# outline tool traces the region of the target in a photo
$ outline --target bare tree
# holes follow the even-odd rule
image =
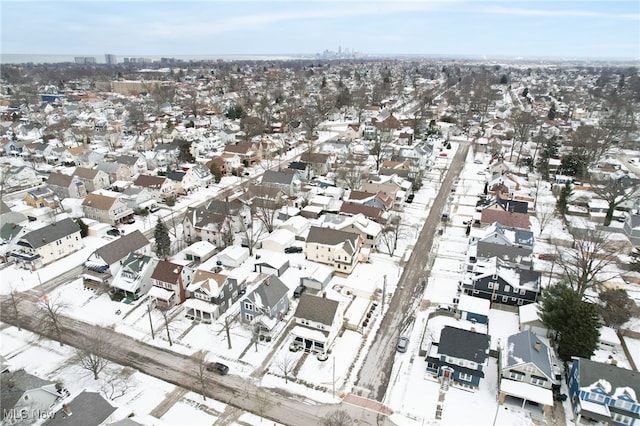
[[[366,158],[363,156],[355,154],[350,154],[350,155],[343,164],[339,166],[336,172],[338,178],[349,188],[353,190],[359,190],[364,182],[367,178],[369,173],[369,167],[365,165]]]
[[[278,188],[270,187],[263,185],[253,185],[247,194],[251,193],[252,197],[250,201],[251,205],[251,209],[255,212],[255,216],[265,228],[266,232],[271,233],[275,227],[275,221],[278,215],[280,208],[284,206],[284,200],[281,192]]]
[[[285,355],[277,359],[275,365],[278,370],[282,373],[285,379],[285,384],[287,384],[289,379],[290,374],[292,373],[295,368],[297,364],[298,360],[297,358],[289,354],[285,354]]]
[[[321,426],[349,426],[353,424],[353,420],[348,413],[344,410],[336,410],[331,413],[322,419]]]
[[[39,306],[41,310],[40,317],[41,326],[45,335],[53,335],[53,337],[59,341],[60,346],[64,346],[62,339],[62,325],[61,320],[64,312],[67,308],[67,305],[61,301],[59,295],[54,298],[43,295],[39,303]]]
[[[109,365],[109,361],[105,358],[107,346],[109,343],[107,342],[103,332],[98,332],[82,339],[71,359],[71,363],[77,365],[83,369],[93,373],[94,380],[98,380],[100,373]]]
[[[555,215],[555,211],[553,208],[549,209],[548,207],[543,209],[536,209],[536,216],[539,222],[540,228],[540,235],[542,234],[547,225],[548,225]]]
[[[249,204],[249,208],[246,214],[238,221],[243,242],[249,249],[249,255],[252,256],[257,245],[260,239],[265,232],[266,228],[263,226],[261,221],[256,219],[257,214],[257,210],[255,206]]]
[[[398,241],[406,235],[405,228],[401,223],[401,218],[397,215],[393,215],[389,220],[382,230],[381,241],[382,244],[385,248],[390,257],[393,257],[393,253],[396,251]]]
[[[556,262],[563,272],[563,278],[582,298],[587,290],[601,288],[603,283],[614,276],[606,270],[615,263],[615,255],[617,251],[605,231],[598,229],[590,229],[583,231],[573,231],[574,244],[572,249],[557,249]]]
[[[123,367],[122,369],[110,371],[107,372],[107,376],[102,381],[100,392],[103,396],[109,400],[113,401],[128,394],[130,390],[134,387],[133,378],[134,370],[128,367]]]
[[[640,186],[631,180],[629,184],[626,184],[625,180],[618,179],[618,180],[611,179],[604,182],[600,182],[600,185],[595,187],[594,191],[597,195],[608,203],[608,208],[605,217],[604,225],[609,226],[612,220],[616,208],[623,203],[638,196]]]
[[[513,150],[517,140],[519,146],[516,164],[519,164],[522,152],[525,145],[530,138],[531,134],[531,131],[535,125],[535,117],[529,112],[518,110],[516,110],[512,116],[511,123],[514,129],[514,136],[516,140],[511,147],[510,160],[512,160]]]
[[[156,310],[161,314],[169,345],[172,346],[173,344],[170,329],[171,329],[170,324],[171,319],[169,315],[169,313],[170,309],[167,307],[163,305],[156,305]]]
[[[191,357],[195,365],[194,371],[198,386],[200,387],[200,392],[204,400],[206,401],[208,392],[207,389],[207,385],[206,381],[207,377],[207,367],[206,356],[203,351],[198,351],[191,356]]]
[[[10,289],[9,293],[6,298],[3,302],[2,309],[9,313],[10,316],[14,319],[19,331],[21,330],[19,318],[20,314],[19,306],[23,300],[21,299],[17,290],[15,283],[10,283]]]

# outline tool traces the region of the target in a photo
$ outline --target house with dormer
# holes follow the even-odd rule
[[[129,303],[146,295],[151,287],[152,283],[150,277],[154,270],[158,260],[152,257],[135,253],[130,253],[124,260],[120,269],[110,283],[110,286],[113,292],[118,294]]]
[[[65,257],[79,250],[83,247],[79,225],[72,219],[68,218],[29,232],[21,236],[16,242],[9,255],[15,259],[16,263],[25,268],[34,270],[47,265],[57,260]]]
[[[33,187],[43,183],[43,178],[37,174],[37,172],[32,168],[28,166],[20,166],[18,167],[11,167],[4,173],[4,182],[3,186],[9,191],[16,191]]]
[[[43,186],[27,191],[23,199],[24,203],[36,209],[46,207],[50,208],[54,210],[59,207],[59,200],[54,192],[50,188]]]
[[[242,297],[240,304],[240,321],[244,324],[252,328],[253,332],[259,338],[266,337],[270,339],[272,337],[277,325],[284,317],[287,313],[289,309],[288,287],[277,277],[273,275],[268,275],[261,283],[256,286],[254,290]]]
[[[597,362],[582,358],[574,357],[570,364],[568,377],[569,397],[573,410],[574,417],[579,424],[582,419],[619,426],[640,424],[640,373],[636,371],[625,369],[609,363]]]
[[[320,226],[324,228],[329,228],[359,234],[362,238],[364,248],[376,249],[382,234],[382,226],[374,221],[367,218],[361,214],[350,216],[339,214],[325,213],[320,219]]]
[[[530,410],[537,414],[550,415],[553,408],[553,395],[552,388],[554,384],[559,385],[553,365],[552,350],[533,333],[528,330],[510,336],[506,339],[500,352],[500,362],[499,403],[503,405],[515,405],[525,410]]]
[[[462,282],[462,287],[465,294],[490,300],[492,304],[499,303],[513,306],[517,306],[534,303],[537,299],[541,289],[541,274],[537,271],[515,267],[496,257],[485,260],[478,260],[465,275]]]
[[[447,386],[454,383],[464,388],[477,389],[481,381],[485,376],[485,371],[488,365],[490,338],[487,334],[458,328],[446,325],[440,332],[439,341],[432,341],[428,347],[426,359],[427,365],[426,371],[433,374]]]
[[[129,166],[116,162],[110,162],[102,161],[95,166],[97,170],[99,170],[107,174],[111,183],[119,181],[131,181],[133,174]]]
[[[294,196],[300,191],[301,183],[296,173],[289,169],[284,170],[286,171],[276,171],[268,170],[264,172],[261,182],[262,186],[278,189],[288,196]]]
[[[60,200],[67,198],[76,198],[83,199],[87,194],[87,190],[81,179],[76,176],[63,174],[58,172],[52,172],[46,181],[47,186],[57,195]]]
[[[103,171],[94,168],[76,167],[74,171],[73,175],[78,177],[83,183],[87,191],[87,192],[91,192],[108,187],[110,184],[109,175]]]
[[[325,353],[329,351],[343,324],[343,308],[338,301],[323,297],[312,295],[308,293],[303,293],[300,298],[293,317],[295,321],[295,325],[290,332],[293,339],[293,344],[302,348],[307,352],[316,353]]]
[[[187,288],[188,299],[184,303],[186,310],[186,315],[189,319],[210,323],[226,312],[229,307],[238,300],[240,296],[246,292],[246,278],[238,276],[234,276],[212,271],[206,269],[209,262],[200,266],[202,269],[197,270],[191,283]]]
[[[188,194],[193,192],[197,192],[198,190],[209,187],[210,184],[213,183],[213,176],[208,168],[200,164],[198,164],[190,168],[185,174],[182,180],[182,188],[184,192]]]
[[[149,190],[153,194],[155,201],[163,201],[175,195],[176,191],[174,181],[166,177],[141,174],[135,179],[133,183],[135,186]]]
[[[183,220],[184,236],[186,241],[191,242],[202,241],[206,241],[218,247],[224,248],[231,242],[229,239],[232,234],[232,225],[229,216],[213,212],[203,207],[188,208]]]
[[[117,274],[121,268],[126,258],[132,253],[140,255],[150,254],[151,249],[149,241],[138,229],[111,241],[107,244],[95,250],[85,261],[82,275],[84,288],[95,290],[100,290],[108,287],[110,282]]]
[[[238,156],[245,167],[250,167],[258,163],[262,160],[262,154],[261,150],[260,145],[252,142],[240,142],[238,143],[226,145],[224,149],[224,153],[234,154]]]
[[[312,226],[309,231],[306,241],[305,250],[305,258],[312,261],[329,265],[333,268],[335,272],[346,274],[350,274],[360,260],[363,243],[363,239],[359,234],[314,226]]]
[[[531,231],[515,228],[508,228],[497,222],[496,222],[485,228],[481,229],[476,228],[470,236],[470,244],[475,246],[475,254],[476,258],[482,258],[486,259],[496,257],[513,262],[518,262],[523,259],[531,256],[534,248],[534,236]]]
[[[6,425],[24,425],[35,424],[37,419],[36,414],[44,415],[50,413],[52,409],[69,395],[61,386],[28,373],[22,369],[11,372],[0,373],[0,402],[2,409],[1,424]],[[28,415],[24,419],[22,415]]]

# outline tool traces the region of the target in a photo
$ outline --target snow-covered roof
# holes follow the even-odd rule
[[[460,311],[473,313],[481,315],[488,315],[490,308],[490,302],[489,300],[471,296],[462,294],[459,299],[458,308],[459,312]]]
[[[503,379],[500,383],[500,391],[512,396],[526,399],[543,405],[554,406],[552,390],[533,385],[528,383],[507,379]]]

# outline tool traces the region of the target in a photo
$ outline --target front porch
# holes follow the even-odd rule
[[[293,341],[293,345],[301,348],[305,350],[305,352],[318,353],[325,353],[328,346],[328,333],[318,330],[308,328],[298,325],[293,328],[291,332],[294,338]]]
[[[209,324],[219,317],[219,306],[194,298],[185,300],[184,305],[186,309],[186,317],[192,320],[203,322]]]
[[[500,384],[499,403],[508,406],[529,412],[534,416],[548,417],[552,411],[554,403],[553,398],[553,393],[551,389],[547,389],[527,383],[506,379],[502,379]]]

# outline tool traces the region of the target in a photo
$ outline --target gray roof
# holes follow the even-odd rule
[[[294,179],[295,175],[294,173],[268,170],[263,173],[262,183],[272,183],[286,185],[290,185]]]
[[[0,229],[0,240],[5,241],[9,241],[13,239],[17,235],[18,235],[23,228],[15,223],[3,223]]]
[[[116,162],[120,164],[123,164],[128,166],[132,166],[136,164],[136,163],[140,158],[135,156],[121,155],[116,158]]]
[[[480,364],[485,362],[488,356],[489,344],[489,335],[448,326],[441,331],[440,337],[438,353],[475,362]]]
[[[607,381],[611,386],[610,391],[606,394],[611,395],[615,393],[617,389],[628,387],[634,390],[636,396],[640,395],[640,372],[630,370],[618,367],[611,364],[596,362],[583,358],[579,358],[579,363],[580,369],[579,373],[580,387],[588,387],[595,384],[602,379]]]
[[[507,357],[505,366],[512,367],[532,362],[537,367],[549,378],[553,378],[551,361],[549,354],[549,348],[536,337],[530,330],[527,330],[508,337],[506,351]],[[537,342],[540,343],[540,349],[536,350],[535,346]]]
[[[73,414],[67,415],[63,409],[55,413],[53,417],[45,422],[44,425],[51,426],[61,425],[68,426],[97,426],[102,424],[116,409],[107,402],[99,393],[84,391],[67,404]]]
[[[4,411],[14,407],[24,393],[26,391],[41,388],[54,383],[32,375],[22,370],[17,371],[0,374],[0,405],[3,410],[3,419],[4,417]]]
[[[335,317],[339,304],[339,302],[329,299],[312,295],[307,293],[303,293],[300,298],[294,317],[316,322],[327,325],[331,325]]]
[[[148,245],[149,241],[138,229],[132,232],[112,241],[104,246],[96,250],[94,254],[98,256],[105,261],[107,265],[111,265],[124,258],[130,253],[134,252]]]
[[[80,232],[80,227],[73,219],[67,218],[55,223],[30,232],[24,235],[21,239],[27,241],[32,248],[37,248],[42,247],[54,241],[56,241],[64,237],[71,235],[76,232]]]
[[[264,281],[252,292],[245,297],[250,300],[255,304],[258,297],[263,307],[264,306],[270,308],[276,305],[287,294],[288,288],[278,277],[271,275]]]
[[[329,245],[338,245],[344,243],[344,248],[349,254],[353,254],[356,250],[355,241],[361,237],[358,234],[354,233],[331,229],[312,226],[310,229],[307,239],[307,243],[315,243]]]

